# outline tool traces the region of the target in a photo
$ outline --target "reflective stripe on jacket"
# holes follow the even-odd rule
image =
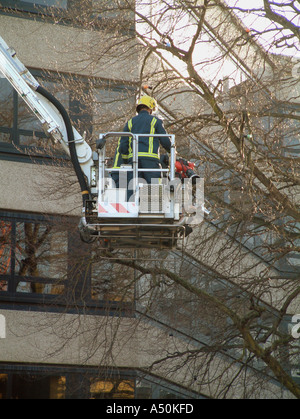
[[[119,136],[117,148],[115,154],[113,161],[113,168],[118,169],[119,169],[122,164],[124,163],[124,164],[128,163],[129,155],[127,154],[121,154],[120,146],[121,138]]]

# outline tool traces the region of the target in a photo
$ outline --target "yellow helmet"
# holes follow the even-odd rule
[[[139,106],[142,105],[146,106],[153,111],[155,111],[157,108],[157,103],[155,99],[149,96],[145,95],[139,99],[137,106],[137,110]]]

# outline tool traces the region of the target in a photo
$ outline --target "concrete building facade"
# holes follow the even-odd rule
[[[185,398],[204,399],[218,395],[219,381],[199,384],[195,373],[200,367],[196,360],[193,371],[187,362],[178,368],[175,360],[168,354],[203,349],[210,338],[211,311],[207,311],[208,320],[192,318],[193,312],[182,304],[190,298],[166,283],[157,294],[150,287],[147,276],[138,282],[138,273],[127,264],[117,265],[103,255],[95,255],[90,247],[80,242],[77,226],[81,211],[81,196],[73,171],[66,156],[47,139],[37,122],[5,79],[0,78],[0,313],[0,398]],[[79,130],[85,134],[92,145],[99,132],[120,128],[133,110],[139,85],[139,67],[130,54],[120,54],[116,40],[121,36],[131,36],[122,26],[116,37],[108,23],[121,18],[107,12],[90,31],[80,22],[77,1],[28,1],[2,0],[0,8],[0,34],[17,52],[20,59],[42,83],[54,92],[65,105]],[[189,273],[206,287],[215,287],[216,292],[222,292],[221,280],[211,281],[211,274],[193,260],[193,238],[188,244],[189,253],[183,261],[179,251],[160,256],[167,265]],[[234,356],[223,353],[208,367],[217,372],[222,364],[227,373],[220,380],[230,382],[238,373],[240,352]],[[284,398],[289,396],[274,377],[270,377],[258,390],[265,397]],[[186,97],[184,93],[176,103],[160,98],[165,115],[182,117],[186,111]],[[265,55],[254,44],[252,54],[245,50],[232,51],[250,67],[261,60],[265,63]],[[244,247],[250,266],[258,271],[265,268],[265,261]],[[255,393],[261,365],[257,365],[249,371],[249,395]],[[205,222],[194,234],[209,237],[216,226]],[[240,384],[228,390],[229,397],[243,397],[245,393],[241,376]],[[96,54],[98,45],[106,45],[111,59]],[[126,20],[129,33],[134,25],[131,14],[122,20]],[[155,298],[150,308],[145,300],[153,291]],[[218,275],[227,269],[225,256],[223,265],[218,265]],[[208,246],[216,252],[223,244],[219,242]],[[183,306],[170,303],[176,294]],[[194,303],[201,316],[205,311],[200,303]],[[127,51],[136,51],[135,37]],[[240,253],[240,243],[235,243],[234,250]],[[74,15],[79,18],[74,25]],[[207,18],[216,19],[215,14]]]

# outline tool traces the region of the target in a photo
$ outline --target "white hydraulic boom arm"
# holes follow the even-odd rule
[[[22,98],[38,119],[39,119],[46,134],[52,137],[55,142],[59,141],[63,148],[71,157],[81,188],[83,195],[88,195],[91,176],[91,167],[95,166],[92,157],[92,150],[83,138],[71,124],[66,111],[60,103],[48,92],[43,88],[16,56],[16,52],[6,44],[2,37],[0,37],[0,71]],[[85,183],[85,178],[82,174],[86,175],[87,181]]]

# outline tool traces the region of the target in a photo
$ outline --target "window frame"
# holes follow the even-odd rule
[[[40,4],[36,5],[33,3],[20,0],[2,0],[1,5],[4,8],[15,10],[23,12],[29,12],[33,14],[38,14],[47,12],[47,10],[50,10],[55,13],[55,10],[57,10],[57,13],[65,11],[67,11],[69,7],[69,0],[66,0],[67,4],[66,8],[55,6],[49,6]]]
[[[17,374],[22,375],[31,374],[42,377],[61,376],[65,376],[66,380],[66,399],[73,398],[83,398],[87,395],[84,392],[84,387],[82,393],[72,394],[70,391],[70,383],[75,379],[80,384],[84,384],[82,377],[86,380],[85,385],[90,380],[95,379],[112,381],[117,380],[132,381],[134,386],[134,399],[130,400],[137,400],[143,398],[139,393],[138,387],[142,384],[150,390],[149,395],[151,396],[148,400],[159,399],[160,394],[168,392],[171,393],[174,399],[187,399],[192,400],[207,399],[207,396],[192,390],[188,390],[180,385],[146,373],[138,369],[128,368],[124,368],[120,369],[116,368],[95,367],[91,366],[90,367],[67,365],[58,366],[50,364],[46,365],[36,364],[28,364],[0,363],[0,374],[4,374],[8,376],[7,389],[7,396],[12,395],[12,375]]]
[[[40,159],[45,160],[61,159],[62,161],[69,160],[69,156],[62,149],[59,151],[54,151],[51,155],[46,153],[44,147],[36,145],[24,145],[20,144],[20,137],[22,136],[35,137],[39,139],[44,139],[47,141],[51,141],[42,129],[40,130],[19,128],[19,108],[20,104],[26,107],[27,106],[15,89],[14,89],[7,80],[9,87],[12,91],[13,122],[12,127],[0,126],[0,133],[9,133],[12,137],[11,142],[0,142],[0,158],[2,158],[6,155],[14,156],[17,158],[26,159],[32,163],[33,159],[38,162]],[[28,68],[34,77],[38,77],[43,80],[55,83],[57,79],[53,72],[50,77],[45,75],[43,70],[32,69]],[[68,99],[70,107],[70,94]]]
[[[28,301],[33,302],[39,302],[49,300],[49,301],[56,297],[56,295],[51,295],[31,293],[23,293],[17,291],[17,286],[19,281],[31,283],[32,282],[47,284],[55,279],[51,277],[33,276],[27,275],[21,276],[15,273],[15,258],[16,236],[16,227],[17,223],[38,223],[47,225],[54,224],[56,217],[48,217],[36,215],[32,216],[25,214],[2,213],[0,210],[0,221],[6,221],[11,224],[11,240],[9,244],[11,250],[10,272],[7,274],[0,274],[0,280],[7,280],[7,291],[0,291],[0,301],[12,300],[26,302]],[[62,283],[66,283],[65,279]]]
[[[44,147],[38,146],[19,145],[19,135],[35,136],[47,140],[46,134],[42,131],[24,129],[18,128],[18,118],[19,104],[22,100],[16,91],[11,86],[13,99],[13,127],[0,126],[0,132],[11,133],[13,138],[11,142],[0,142],[0,159],[6,159],[33,163],[33,162],[42,164],[47,163],[52,164],[55,158],[55,164],[64,164],[71,160],[65,151],[60,146],[59,150],[55,150],[50,154],[45,151]],[[133,99],[136,88],[135,83],[130,83],[126,85],[120,80],[111,80],[99,78],[91,78],[74,74],[65,74],[64,72],[63,77],[69,82],[80,82],[85,92],[89,92],[92,83],[93,94],[97,94],[97,92],[106,91],[109,95],[112,92],[125,93],[124,99],[127,100],[126,96],[130,91]],[[61,77],[57,72],[51,71],[44,72],[43,69],[27,68],[33,76],[40,79],[43,86],[47,82],[55,84],[60,82]],[[68,106],[67,110],[75,127],[78,122],[78,104],[81,104],[73,93],[72,89],[68,89]],[[87,131],[92,138],[93,135],[93,116],[87,108],[79,116],[79,121],[85,124],[89,123],[88,127],[81,131]],[[87,120],[91,117],[91,121]],[[15,141],[16,147],[13,144]]]
[[[17,292],[17,286],[20,281],[25,282],[32,282],[44,284],[55,283],[55,278],[50,277],[32,276],[27,275],[21,276],[15,273],[15,265],[16,227],[12,227],[11,240],[10,244],[11,252],[11,268],[9,273],[0,274],[0,281],[7,281],[7,290],[0,291],[0,301],[7,308],[13,303],[14,308],[25,309],[36,307],[44,310],[49,305],[51,305],[51,310],[56,311],[81,312],[104,315],[115,315],[116,311],[121,316],[131,317],[134,316],[135,305],[134,301],[102,300],[92,299],[92,286],[90,264],[90,259],[87,260],[87,265],[84,269],[83,273],[79,273],[75,282],[73,273],[76,256],[76,247],[81,253],[84,246],[88,256],[91,251],[89,245],[85,245],[80,239],[78,229],[78,217],[71,217],[18,213],[0,211],[0,221],[4,221],[11,222],[13,226],[20,222],[39,223],[47,225],[51,224],[64,223],[68,236],[66,266],[67,275],[65,279],[61,281],[61,285],[66,286],[63,294],[53,294],[30,292]],[[73,295],[70,302],[69,294]]]
[[[136,372],[133,370],[125,370],[121,371],[112,369],[102,371],[95,367],[91,367],[87,368],[78,366],[73,366],[67,365],[63,366],[49,365],[45,366],[37,364],[38,365],[21,364],[15,365],[11,363],[0,364],[0,374],[7,375],[6,390],[6,398],[12,398],[13,394],[13,376],[29,377],[33,376],[40,379],[58,376],[66,378],[65,387],[65,399],[80,398],[90,398],[92,394],[89,387],[89,383],[91,384],[93,379],[98,379],[104,381],[112,381],[116,380],[125,381],[131,380],[133,384],[133,396],[135,396],[136,380]],[[75,381],[76,394],[72,392],[72,384],[74,387],[74,379]]]
[[[0,13],[5,14],[16,15],[16,14],[20,15],[24,18],[31,19],[54,21],[59,24],[77,27],[81,27],[85,26],[86,20],[80,12],[79,12],[77,17],[70,17],[74,12],[78,11],[78,1],[76,4],[76,0],[67,0],[67,6],[65,7],[38,5],[36,6],[32,3],[20,0],[2,0],[0,6]],[[99,31],[111,26],[111,22],[114,20],[123,22],[122,17],[118,16],[115,18],[95,14],[92,9],[91,13],[91,17],[93,20],[93,26],[94,30]],[[132,35],[130,36],[135,36],[135,18],[128,20],[127,24],[122,27],[122,33]],[[89,5],[93,6],[92,0],[89,0]]]

